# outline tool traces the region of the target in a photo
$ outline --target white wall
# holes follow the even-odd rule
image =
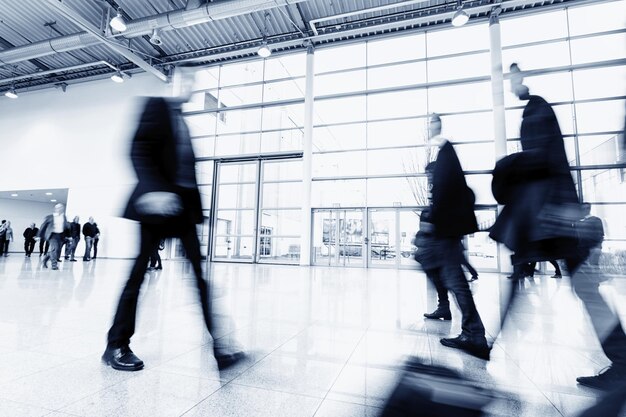
[[[80,215],[82,224],[92,215],[102,231],[98,256],[130,258],[135,256],[137,251],[137,227],[135,223],[120,219],[126,199],[136,180],[129,158],[129,147],[136,124],[141,96],[169,95],[169,86],[150,75],[140,74],[122,84],[116,84],[108,79],[77,85],[70,85],[65,93],[55,89],[23,94],[16,100],[0,97],[0,174],[2,190],[57,188],[69,188],[67,216]]]
[[[9,252],[24,252],[24,239],[22,235],[24,231],[31,223],[35,223],[38,228],[43,221],[44,217],[52,212],[55,203],[44,203],[29,201],[0,199],[0,220],[5,219],[11,222],[11,227],[13,230],[13,236],[14,240],[9,247]],[[38,253],[38,242],[35,248],[35,253]]]

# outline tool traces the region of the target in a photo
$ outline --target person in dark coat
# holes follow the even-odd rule
[[[35,238],[38,234],[39,230],[33,222],[28,229],[27,227],[23,233],[23,236],[25,240],[24,247],[26,257],[30,257],[34,250],[35,244]]]
[[[517,64],[511,64],[511,89],[522,100],[529,101],[524,109],[520,132],[522,151],[503,158],[497,162],[493,172],[492,191],[497,201],[504,206],[489,235],[495,240],[504,244],[515,253],[511,257],[514,268],[532,262],[563,259],[571,278],[574,289],[585,305],[604,352],[613,364],[605,372],[596,376],[576,378],[580,384],[600,389],[608,389],[612,386],[626,380],[626,337],[619,321],[599,293],[598,285],[601,280],[599,268],[589,265],[588,258],[593,247],[586,242],[595,239],[582,233],[578,224],[585,214],[579,202],[567,159],[560,127],[552,107],[543,98],[529,93],[529,89],[523,84],[523,77]],[[512,285],[508,303],[504,309],[503,324],[514,298],[518,285]]]
[[[76,262],[75,256],[75,252],[78,244],[80,240],[81,228],[79,221],[80,220],[79,216],[75,216],[73,220],[69,226],[69,241],[66,247],[65,252],[65,259],[68,259],[72,262]]]
[[[462,314],[462,333],[454,338],[443,338],[439,341],[445,346],[460,349],[479,358],[489,359],[490,350],[485,339],[485,330],[461,266],[464,260],[463,247],[461,243],[463,236],[479,231],[474,211],[475,195],[467,185],[458,157],[451,143],[441,137],[441,118],[434,113],[429,121],[430,141],[438,146],[437,161],[428,165],[430,196],[430,207],[424,222],[433,226],[425,229],[429,231],[430,237],[426,245],[430,245],[432,252],[427,261],[422,263],[427,275],[434,282],[438,295],[438,307],[435,312],[425,314],[425,318],[434,318],[451,319],[447,291],[454,294]]]
[[[44,268],[47,268],[47,264],[48,260],[51,260],[51,270],[58,270],[58,263],[61,251],[62,243],[66,238],[69,227],[65,214],[65,206],[59,203],[54,206],[54,211],[51,215],[46,216],[40,228],[39,232],[40,238],[50,242],[50,250],[43,257],[41,261]]]
[[[158,246],[161,239],[167,237],[179,237],[193,269],[204,320],[207,330],[213,332],[215,325],[215,318],[211,312],[209,286],[203,276],[199,241],[197,236],[196,225],[204,221],[200,197],[195,172],[195,158],[188,129],[181,113],[181,105],[190,99],[196,70],[178,67],[175,74],[175,81],[180,81],[180,95],[177,99],[154,98],[147,99],[132,143],[131,158],[138,179],[138,183],[130,198],[124,214],[125,219],[140,221],[141,239],[139,253],[121,295],[112,325],[108,333],[107,347],[102,357],[103,362],[117,370],[134,371],[141,370],[145,364],[129,349],[130,340],[135,331],[136,313],[139,293],[146,271],[149,257]],[[243,352],[230,346],[223,345],[214,340],[214,355],[220,370],[230,366],[244,357]]]

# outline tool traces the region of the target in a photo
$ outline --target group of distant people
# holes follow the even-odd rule
[[[600,218],[590,215],[591,205],[580,203],[571,174],[561,131],[554,110],[542,97],[530,94],[518,65],[514,64],[510,67],[512,91],[522,100],[528,101],[523,113],[520,133],[522,150],[500,159],[493,170],[492,191],[496,200],[503,208],[489,232],[492,239],[503,244],[513,252],[511,259],[514,271],[510,278],[517,281],[533,274],[536,262],[551,261],[557,270],[553,278],[560,278],[562,273],[556,260],[563,260],[575,291],[585,306],[603,350],[612,365],[599,375],[576,378],[579,384],[602,390],[610,390],[626,382],[626,335],[618,318],[599,293],[599,285],[603,280],[599,262],[604,230]],[[445,346],[462,350],[476,357],[489,360],[491,348],[485,337],[485,329],[461,266],[465,263],[461,242],[464,236],[478,231],[474,210],[475,196],[467,184],[459,160],[452,144],[441,136],[441,118],[434,114],[429,121],[429,140],[436,145],[433,161],[425,167],[429,188],[429,207],[423,210],[415,241],[417,248],[415,257],[436,287],[439,307],[433,312],[424,314],[427,319],[451,320],[448,291],[454,294],[462,314],[461,334],[453,338],[443,338],[439,341]],[[518,285],[514,283],[503,310],[502,325],[515,298]]]
[[[60,203],[55,205],[54,212],[46,216],[39,229],[34,222],[23,231],[25,256],[30,258],[34,251],[37,239],[39,242],[39,252],[42,257],[42,264],[44,268],[48,267],[47,263],[50,259],[52,270],[58,270],[58,264],[61,260],[61,250],[65,247],[64,259],[76,263],[75,254],[77,246],[81,239],[81,226],[79,216],[75,216],[72,222],[68,222],[65,215],[65,206]],[[98,246],[100,231],[93,217],[89,217],[89,221],[82,226],[82,236],[85,241],[85,250],[82,261],[88,261],[97,258]]]

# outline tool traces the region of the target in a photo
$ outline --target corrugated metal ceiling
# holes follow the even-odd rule
[[[241,56],[248,54],[251,46],[259,45],[265,32],[270,42],[296,40],[314,35],[307,22],[316,19],[392,4],[402,4],[406,0],[307,0],[302,2],[214,21],[160,33],[163,43],[158,47],[151,45],[147,36],[124,39],[124,45],[141,57],[158,66],[182,58],[207,56],[210,60],[213,53],[248,48],[248,52],[241,52]],[[0,51],[66,35],[82,32],[79,26],[62,15],[43,0],[0,0]],[[29,74],[49,69],[60,69],[74,65],[103,60],[122,68],[137,68],[105,45],[100,45],[46,56],[37,59],[10,64],[0,63],[0,91],[9,87],[5,79],[15,76]],[[65,5],[78,13],[95,27],[101,28],[107,20],[107,12],[111,13],[119,6],[130,19],[138,19],[185,8],[186,0],[62,0]],[[365,25],[372,26],[374,34],[376,24],[411,18],[421,11],[438,6],[442,9],[453,10],[457,0],[426,0],[422,3],[397,7],[373,13],[361,14],[347,18],[328,20],[321,24],[320,32],[337,34],[337,39],[342,39],[343,30]],[[16,87],[22,88],[62,82],[71,82],[81,78],[105,74],[111,70],[101,66],[90,69],[21,81]],[[491,4],[493,0],[475,0],[472,4]],[[240,0],[215,0],[214,3],[228,1],[234,4]],[[537,0],[536,6],[553,2]]]

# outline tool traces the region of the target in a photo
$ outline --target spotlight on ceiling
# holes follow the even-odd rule
[[[112,81],[116,82],[117,83],[122,83],[124,82],[124,78],[121,72],[119,71],[117,71],[110,77]]]
[[[119,32],[123,32],[127,30],[127,26],[125,20],[122,15],[120,10],[118,10],[117,15],[111,19],[110,24],[111,28]]]
[[[157,46],[162,45],[162,39],[161,39],[159,30],[155,28],[153,31],[149,41],[150,41],[150,43]]]
[[[469,15],[463,10],[463,8],[461,0],[459,0],[458,3],[457,10],[452,19],[452,25],[456,27],[460,27],[467,23],[469,19]]]
[[[260,57],[265,58],[269,57],[272,53],[272,52],[267,43],[268,42],[264,42],[257,52]]]
[[[11,89],[5,92],[5,96],[12,99],[17,99],[18,97],[18,95],[15,89],[16,88],[11,88]]]

